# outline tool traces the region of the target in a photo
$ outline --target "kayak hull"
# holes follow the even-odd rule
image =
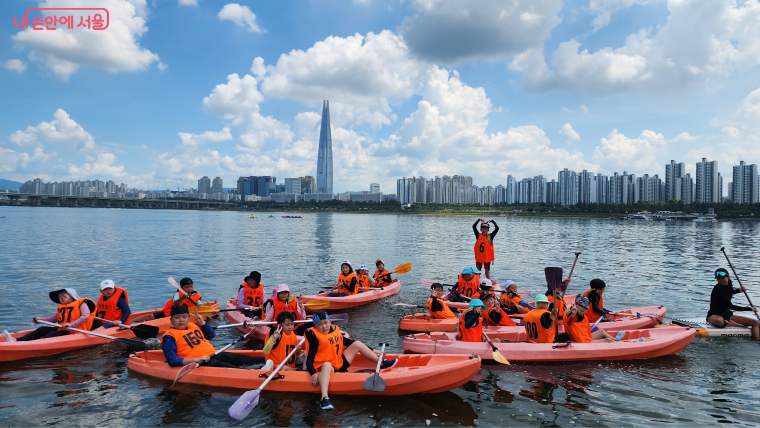
[[[304,303],[317,299],[324,299],[329,301],[330,305],[326,310],[329,312],[338,310],[342,310],[367,304],[395,294],[399,292],[401,287],[399,280],[394,280],[392,283],[382,288],[367,290],[361,293],[354,295],[342,297],[326,297],[328,292],[315,295],[305,296],[302,298]],[[311,310],[307,305],[306,309],[307,313],[313,313],[318,311]]]
[[[330,395],[403,395],[419,393],[444,391],[463,385],[479,372],[481,359],[467,355],[387,355],[387,358],[400,358],[395,368],[380,370],[380,376],[385,380],[386,390],[381,392],[363,390],[363,385],[377,365],[357,354],[347,373],[332,373],[329,389]],[[258,388],[265,379],[268,373],[263,370],[251,370],[209,367],[199,367],[180,379],[178,383],[249,390]],[[138,374],[173,382],[180,367],[170,367],[166,362],[162,351],[150,351],[133,354],[129,357],[127,366],[131,374]],[[305,371],[280,371],[284,378],[271,381],[265,388],[271,391],[290,392],[319,393],[319,387],[312,387],[309,373]],[[232,352],[261,357],[263,352],[246,350]]]
[[[695,329],[687,327],[663,329],[649,329],[627,330],[623,339],[618,342],[569,343],[565,348],[564,344],[542,343],[526,343],[526,332],[516,332],[489,334],[490,339],[510,340],[510,343],[494,343],[500,353],[511,362],[556,362],[646,359],[674,354],[686,348],[695,338]],[[412,334],[405,338],[403,346],[405,351],[414,353],[475,354],[486,360],[493,360],[492,347],[487,343],[462,342],[454,340],[455,333]],[[553,348],[557,345],[564,346],[560,348]],[[639,338],[644,338],[643,343]]]
[[[245,327],[241,325],[236,328],[243,333],[247,333],[253,329],[254,329],[254,333],[250,337],[263,341],[265,340],[270,328],[268,325],[251,326]],[[225,314],[226,320],[231,324],[238,324],[247,321],[253,321],[252,319],[247,317],[240,311],[227,311]],[[228,301],[224,309],[232,309],[236,308],[237,300],[233,298]]]
[[[64,336],[23,342],[6,342],[0,335],[0,362],[5,362],[21,360],[29,358],[48,356],[112,342],[108,339],[84,334],[77,333]],[[136,339],[135,335],[131,330],[118,327],[96,331],[99,333],[114,337]],[[169,317],[140,323],[159,327],[161,334],[170,328],[170,321]],[[30,333],[33,329],[12,333],[11,337],[18,338]],[[136,312],[130,315],[130,319],[160,310],[156,309],[151,311]],[[211,302],[205,304],[219,309],[218,303]]]

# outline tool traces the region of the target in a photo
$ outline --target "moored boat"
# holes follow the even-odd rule
[[[312,300],[319,299],[325,299],[329,301],[331,305],[325,310],[332,311],[346,309],[367,304],[392,295],[399,292],[401,286],[399,280],[394,280],[392,283],[381,288],[374,288],[352,295],[341,297],[327,297],[328,292],[322,293],[315,295],[303,296],[303,302],[306,303]],[[311,313],[316,312],[306,307],[307,313]]]
[[[348,372],[331,374],[329,390],[330,395],[403,395],[421,393],[443,392],[462,385],[471,379],[480,369],[480,358],[469,355],[386,355],[386,358],[398,358],[398,362],[393,368],[380,370],[380,375],[385,382],[385,390],[381,392],[367,391],[363,387],[366,380],[376,368],[376,364],[357,355],[349,367]],[[181,383],[217,387],[245,389],[249,390],[259,387],[269,373],[263,370],[253,370],[207,367],[202,366],[192,371],[177,382]],[[165,380],[169,383],[173,381],[181,367],[170,367],[166,361],[162,351],[149,351],[133,354],[129,357],[127,365],[130,372]],[[319,393],[319,389],[311,386],[311,377],[307,371],[281,371],[282,378],[275,379],[267,385],[266,390],[273,391]],[[257,357],[263,357],[263,351],[238,350],[234,352]]]
[[[504,343],[494,343],[501,354],[511,362],[552,362],[645,359],[674,354],[686,348],[695,337],[695,329],[688,327],[674,327],[632,330],[624,330],[624,338],[617,342],[567,343],[528,343],[526,332],[512,332],[489,335],[490,339],[499,339]],[[493,360],[492,347],[486,342],[465,342],[454,340],[455,333],[423,333],[406,336],[403,347],[408,352],[429,354],[434,353],[471,355],[478,355],[485,360]]]

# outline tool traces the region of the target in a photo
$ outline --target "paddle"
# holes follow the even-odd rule
[[[721,247],[721,251],[724,255],[727,261],[733,272],[735,277],[739,283],[740,287],[743,287],[742,283],[738,276],[725,251],[724,247]],[[747,293],[745,288],[744,294],[747,299],[749,304],[750,304],[750,307],[754,307]],[[760,315],[756,312],[755,311],[755,315],[759,322],[760,320]]]
[[[386,343],[381,343],[381,351],[378,357],[377,366],[375,371],[373,375],[367,378],[364,384],[363,388],[368,391],[383,392],[385,389],[385,382],[379,374],[379,370],[382,363],[382,359],[384,354],[384,350],[386,346]]]
[[[160,330],[157,326],[143,325],[143,324],[132,326],[124,324],[120,324],[120,327],[123,327],[132,330],[136,337],[145,340],[158,337]],[[96,320],[103,321],[107,323],[112,321],[103,318],[95,317]]]
[[[195,362],[184,366],[178,372],[172,385],[173,388],[178,380],[196,368],[200,367],[200,363]],[[211,356],[217,355],[233,346],[239,342],[247,338],[254,330],[251,330],[233,342],[218,350]]]
[[[426,307],[421,305],[417,305],[401,303],[398,303],[393,305],[394,306],[401,306],[414,308],[427,309]]]
[[[498,351],[498,349],[493,343],[484,331],[482,331],[482,333],[486,338],[489,344],[491,345],[492,349],[492,355],[494,360],[502,364],[509,365],[511,365],[507,359]]]
[[[562,283],[562,277],[563,271],[561,267],[545,267],[545,277],[547,284],[551,287],[553,291],[553,295],[554,305],[555,309],[559,309],[559,303],[557,299],[557,289]],[[555,335],[559,335],[558,329],[559,325],[559,311],[558,311],[554,325],[555,325]]]
[[[169,277],[167,281],[177,289],[179,293],[185,295],[186,297],[190,297],[188,295],[174,279],[173,277]]]
[[[242,326],[246,329],[248,326],[259,325],[276,325],[278,322],[254,321],[250,322],[246,321],[242,323],[229,324],[214,327],[217,329],[228,328]],[[331,314],[330,321],[335,324],[339,326],[344,326],[348,324],[348,317],[342,318],[334,318]],[[298,320],[293,322],[297,324],[304,323],[312,323],[312,320]],[[348,315],[346,314],[337,314],[340,315]]]
[[[132,339],[114,337],[90,331],[83,330],[71,327],[67,327],[66,329],[69,330],[104,338],[112,340],[140,348],[142,350],[146,349],[146,344],[140,341]],[[37,320],[37,323],[43,324],[56,327],[62,327],[60,324],[48,322],[43,320]]]
[[[569,274],[567,280],[568,285],[569,283],[571,278],[578,259],[578,258],[581,254],[581,252],[577,252],[576,254],[575,252],[575,258]],[[564,301],[565,294],[567,290],[567,286],[564,291],[562,293],[562,298]]]
[[[228,410],[229,415],[237,420],[241,420],[247,416],[254,407],[258,404],[260,395],[265,386],[276,376],[279,371],[303,343],[305,339],[301,339],[297,347],[293,349],[257,389],[248,391],[238,398]]]
[[[207,306],[203,305],[199,306],[195,306],[188,311],[192,314],[197,314],[204,317],[210,316],[214,315],[222,310]]]

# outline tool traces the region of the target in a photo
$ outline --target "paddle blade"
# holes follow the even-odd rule
[[[395,274],[402,274],[410,272],[412,268],[412,264],[411,262],[400,265],[392,272]]]
[[[308,302],[304,303],[303,307],[307,307],[313,310],[317,310],[329,308],[330,304],[329,300],[323,299],[316,299]]]
[[[563,269],[560,267],[545,267],[545,278],[548,286],[551,290],[561,287],[563,279]]]
[[[494,350],[492,354],[494,360],[502,364],[509,365],[511,365],[507,359],[497,350]]]
[[[215,309],[211,307],[207,306],[195,306],[188,311],[192,314],[196,314],[196,313],[204,317],[211,316],[212,316],[218,313],[219,312]]]
[[[132,332],[139,338],[145,340],[157,337],[160,331],[159,327],[148,325],[144,325],[140,324],[131,327]]]
[[[420,305],[407,304],[405,303],[396,303],[398,304],[394,304],[394,306],[400,306],[416,308]]]
[[[245,418],[258,403],[261,391],[261,389],[254,390],[250,390],[246,392],[233,403],[228,410],[229,415],[234,419],[241,420]]]
[[[364,384],[363,389],[370,391],[381,392],[385,391],[385,382],[383,378],[379,376],[380,375],[376,373],[371,376],[367,378]]]
[[[196,368],[199,367],[199,363],[192,363],[182,367],[178,372],[172,385],[173,388],[176,383],[177,381]]]
[[[147,349],[147,347],[145,343],[141,341],[132,339],[124,338],[120,338],[114,337],[113,340],[120,342],[127,345],[137,347],[138,349],[143,350]]]

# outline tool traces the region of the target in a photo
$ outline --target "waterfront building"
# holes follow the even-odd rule
[[[679,186],[678,179],[682,177],[686,174],[684,163],[677,163],[672,159],[671,162],[665,166],[665,200],[678,199],[676,198],[677,188]]]
[[[317,193],[324,193],[333,194],[333,162],[330,117],[329,112],[329,101],[325,100],[323,103],[318,155],[317,172]]]
[[[721,190],[720,175],[718,172],[718,161],[712,161],[708,162],[705,157],[701,162],[696,163],[695,192],[694,197],[695,201],[700,203],[717,202],[721,202]]]
[[[303,193],[301,187],[303,181],[299,178],[285,178],[284,189],[284,193],[291,194],[299,194],[299,195]]]
[[[198,180],[198,193],[203,194],[210,194],[211,192],[211,181],[208,176],[203,176],[202,178]]]
[[[307,175],[308,176],[298,177],[301,181],[301,194],[312,193],[316,193],[316,182],[315,177]]]
[[[223,192],[223,182],[222,178],[218,177],[215,177],[211,185],[210,192],[211,193],[215,195],[218,194],[222,194]]]
[[[758,168],[756,164],[746,165],[744,161],[740,161],[739,165],[733,167],[733,179],[731,189],[731,200],[735,203],[755,203],[760,202],[758,193],[760,190]]]
[[[380,184],[378,183],[371,183],[370,186],[370,193],[380,193]]]

